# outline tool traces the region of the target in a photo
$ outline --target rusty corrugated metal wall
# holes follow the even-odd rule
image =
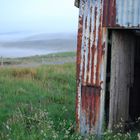
[[[106,27],[113,27],[130,28],[139,28],[140,26],[140,0],[104,0],[104,13],[103,17],[104,15],[103,25]]]
[[[76,116],[77,126],[77,130],[83,134],[90,133],[100,133],[102,128],[104,109],[105,84],[106,61],[107,39],[107,27],[114,28],[139,28],[140,24],[140,7],[139,9],[140,0],[76,0],[76,4],[79,8],[79,26],[78,30],[77,53],[77,87],[76,110]]]
[[[96,133],[99,131],[101,124],[100,115],[102,103],[101,98],[101,94],[103,89],[102,85],[103,85],[104,78],[103,76],[104,70],[103,63],[105,50],[105,45],[103,41],[102,35],[104,30],[103,30],[102,26],[103,16],[103,1],[101,0],[96,1],[86,0],[81,0],[80,3],[79,21],[78,40],[77,61],[77,102],[76,106],[77,112],[77,118],[78,130],[83,134],[91,132]]]

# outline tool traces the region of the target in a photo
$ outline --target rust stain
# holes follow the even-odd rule
[[[97,131],[97,127],[99,123],[100,111],[100,106],[101,98],[100,100],[101,90],[101,80],[100,75],[101,71],[100,69],[102,61],[103,50],[102,37],[102,30],[103,10],[103,0],[100,0],[100,5],[98,5],[98,1],[96,0],[93,2],[89,0],[82,0],[80,1],[84,2],[86,8],[83,9],[81,4],[80,8],[84,11],[82,11],[83,15],[83,19],[79,18],[79,22],[80,24],[82,19],[82,26],[78,31],[78,47],[77,51],[81,51],[77,53],[77,98],[76,107],[81,107],[79,108],[80,112],[79,113],[77,108],[76,110],[77,126],[78,130],[82,132],[83,133],[89,133]],[[81,100],[80,105],[78,106],[79,102],[77,101]],[[78,95],[81,95],[80,100],[78,96]]]
[[[92,30],[92,20],[90,15],[90,20],[89,31],[89,35],[88,48],[89,52],[88,50],[88,58],[87,71],[87,78],[86,82],[88,85],[89,81],[88,83],[89,79],[90,65],[90,61],[91,51],[90,46],[91,48],[90,43],[91,45],[91,39],[90,41]],[[91,6],[90,13],[92,16],[92,8]]]
[[[79,26],[77,40],[77,47],[78,45],[77,50],[77,80],[79,77],[80,71],[81,57],[81,51],[82,39],[83,29],[82,31],[83,21],[83,17],[80,17],[79,15]]]
[[[100,91],[101,88],[100,87],[96,87],[95,90],[95,112],[94,110],[95,114],[94,123],[95,125],[96,123],[99,119],[99,115],[100,105],[100,93],[101,89]]]
[[[82,74],[83,72],[82,77],[82,83],[84,83],[84,78],[85,70],[84,65],[85,67],[85,56],[86,58],[85,53],[86,49],[85,51],[86,47],[86,43],[85,39],[86,41],[86,37],[87,23],[87,16],[85,20],[85,26],[84,24],[85,28],[85,31],[83,37],[84,35],[84,49],[83,62],[83,69],[81,70],[83,70]]]
[[[101,14],[100,15],[100,24],[99,22],[100,26],[99,24],[98,35],[98,44],[97,48],[98,52],[97,59],[97,63],[96,76],[96,85],[99,86],[100,86],[100,69],[102,57],[102,14]],[[103,13],[102,12],[102,8],[100,12],[101,13]]]
[[[81,16],[79,16],[79,26],[77,40],[77,63],[76,67],[77,65],[76,71],[77,69],[76,73],[77,77],[76,80],[77,78],[76,82],[77,81],[76,85],[77,83],[77,88],[76,103],[76,113],[77,111],[76,116],[77,130],[78,132],[80,128],[79,124],[80,124],[79,120],[79,116],[78,112],[79,106],[78,107],[79,102],[78,91],[78,87],[80,80],[79,82],[80,72],[81,57],[81,51],[82,39],[83,29],[82,31],[83,23],[83,17]]]
[[[94,32],[93,30],[94,37],[92,49],[92,61],[91,74],[92,79],[91,80],[91,84],[94,85],[94,64],[95,50],[95,46],[96,32],[96,23],[95,25],[97,18],[97,7],[95,7],[95,12],[94,25]]]
[[[82,105],[82,109],[83,111],[86,115],[86,124],[89,124],[90,126],[89,128],[91,129],[94,125],[95,127],[95,125],[99,118],[99,114],[100,102],[100,95],[101,87],[94,86],[90,85],[84,86],[83,84],[82,89],[82,99],[81,97],[82,101],[81,103]]]
[[[118,26],[116,23],[116,0],[104,0],[103,13],[103,26],[106,27],[111,27]]]

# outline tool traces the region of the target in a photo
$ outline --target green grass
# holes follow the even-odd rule
[[[57,64],[57,63],[59,64],[67,62],[73,62],[75,61],[76,53],[77,52],[64,52],[62,53],[51,54],[45,55],[39,55],[27,57],[15,58],[4,58],[3,62],[5,62],[3,63],[8,65],[17,64],[23,64],[36,63],[43,64],[41,63],[50,64],[54,64],[52,63]]]
[[[75,132],[75,108],[76,86],[76,81],[75,79],[76,75],[75,68],[75,64],[71,63],[60,65],[47,65],[41,66],[34,68],[8,68],[4,67],[0,69],[0,140],[62,140],[83,140],[84,138]],[[110,132],[106,131],[103,135],[105,140],[137,140],[137,132],[125,134],[121,132],[117,133]],[[86,139],[94,140],[94,136]]]
[[[38,140],[47,139],[52,139],[56,137],[58,139],[63,139],[65,134],[68,128],[74,135],[75,119],[75,91],[76,87],[75,76],[75,64],[65,64],[63,65],[59,65],[53,66],[49,65],[36,68],[4,68],[0,69],[0,139],[7,140],[5,139],[20,140],[33,140],[40,139]],[[67,134],[65,137],[67,138]]]

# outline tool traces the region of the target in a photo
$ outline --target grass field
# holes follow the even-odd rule
[[[0,62],[2,63],[3,60],[3,64],[6,66],[11,66],[9,67],[13,66],[11,67],[15,66],[18,67],[16,66],[25,67],[34,67],[39,66],[43,64],[48,64],[46,65],[51,64],[51,65],[54,64],[52,65],[59,64],[70,63],[75,62],[76,58],[76,53],[74,52],[66,52],[62,53],[57,53],[45,55],[39,55],[27,57],[11,58],[1,58]]]
[[[32,68],[10,67],[2,67],[0,70],[0,140],[62,140],[84,140],[84,138],[75,132],[75,98],[76,96],[75,63],[65,63],[67,64],[51,65],[44,65],[37,67]],[[103,134],[105,140],[137,140],[137,133],[133,133],[133,135],[130,133],[125,134],[123,133],[118,133],[114,134],[108,131]],[[66,54],[57,54],[57,57],[65,57]],[[87,139],[95,139],[92,137]],[[73,54],[71,54],[73,58]]]
[[[31,140],[56,139],[54,138],[60,139],[67,138],[70,134],[68,133],[74,134],[75,121],[74,123],[75,115],[75,65],[73,64],[66,64],[53,66],[48,65],[35,68],[6,68],[0,69],[0,139],[5,140],[11,139],[14,140]]]

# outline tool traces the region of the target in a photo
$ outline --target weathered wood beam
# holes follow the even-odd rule
[[[126,31],[115,30],[113,31],[112,32],[112,47],[111,66],[111,74],[110,93],[110,103],[109,122],[109,129],[114,129],[114,126],[120,122],[122,122],[123,127],[126,121],[128,121],[129,115],[129,98],[130,88],[133,82],[134,68],[134,47],[135,43],[134,42],[134,35]]]

